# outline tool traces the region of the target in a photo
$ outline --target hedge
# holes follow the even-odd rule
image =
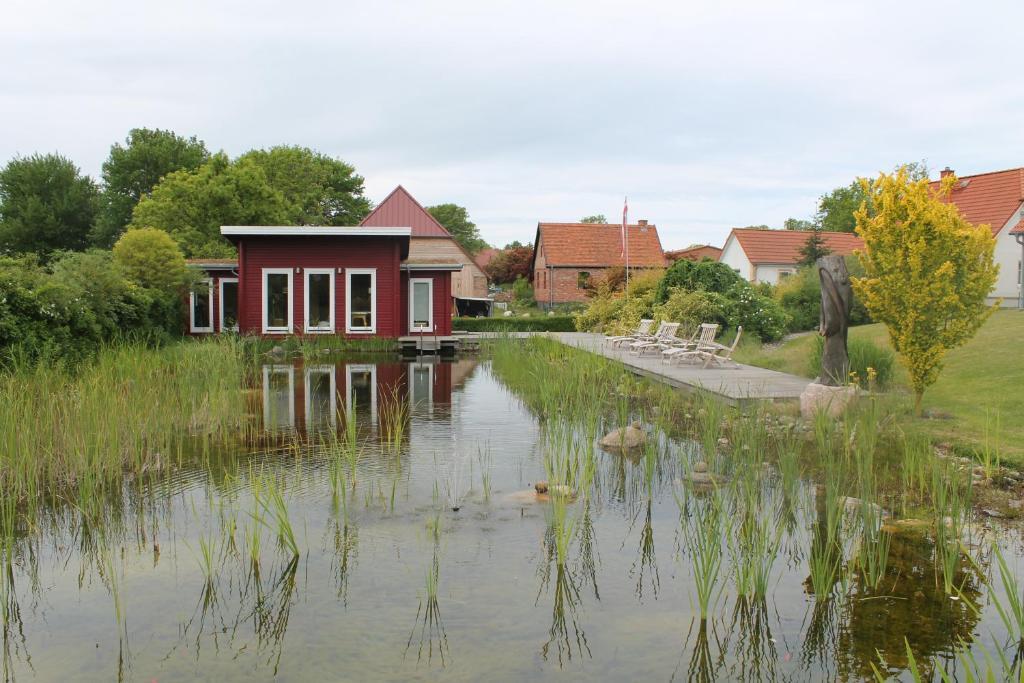
[[[523,332],[530,331],[571,332],[576,330],[573,316],[540,316],[538,317],[495,317],[487,318],[457,317],[453,319],[452,329],[456,331],[479,332]]]

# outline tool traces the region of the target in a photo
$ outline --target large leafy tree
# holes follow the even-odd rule
[[[137,228],[129,230],[122,235],[112,249],[114,261],[122,268],[126,276],[142,286],[173,294],[187,281],[187,272],[185,260],[178,245],[167,232],[154,228]]]
[[[427,211],[452,234],[453,238],[470,254],[474,254],[489,246],[481,236],[477,227],[470,219],[467,209],[453,203],[446,203],[427,207]]]
[[[233,163],[222,152],[212,156],[208,162],[194,171],[177,171],[166,176],[154,188],[151,194],[144,197],[134,209],[129,228],[155,227],[170,233],[186,257],[209,257],[232,256],[236,251],[220,234],[220,225],[264,225],[285,224],[291,219],[293,208],[280,191],[271,186],[262,168],[252,160],[243,159]]]
[[[355,226],[368,214],[371,208],[370,202],[364,195],[364,178],[356,173],[354,167],[342,161],[303,147],[293,146],[278,146],[265,150],[253,150],[240,157],[239,162],[251,162],[262,169],[270,186],[282,193],[289,206],[289,223],[307,225]]]
[[[865,241],[865,251],[859,255],[865,276],[851,278],[856,295],[863,300],[873,319],[886,325],[892,345],[907,368],[916,397],[915,410],[919,414],[924,391],[938,379],[946,352],[968,341],[996,308],[985,303],[996,281],[999,266],[993,262],[995,242],[988,225],[973,226],[962,217],[954,204],[945,202],[957,179],[951,175],[944,179],[937,194],[930,190],[927,178],[913,179],[906,166],[891,174],[882,174],[874,181],[861,180],[865,200],[855,214],[857,234]]]
[[[92,240],[95,245],[109,248],[119,237],[131,219],[133,209],[143,196],[147,196],[163,177],[175,171],[196,169],[209,159],[209,153],[204,143],[194,136],[187,138],[166,130],[141,128],[135,128],[130,131],[123,144],[117,143],[111,146],[110,153],[102,168],[104,187],[101,210],[92,233]]]
[[[531,266],[533,255],[533,247],[519,246],[517,247],[508,247],[496,254],[484,268],[485,273],[492,282],[499,283],[509,283],[514,282],[519,278],[531,280]]]
[[[607,224],[608,222],[606,217],[602,214],[592,215],[586,216],[580,219],[580,222],[586,224]]]
[[[36,155],[13,159],[0,172],[0,253],[36,253],[45,261],[56,251],[63,250],[80,251],[88,246],[90,230],[97,212],[99,191],[92,179],[82,174],[71,160],[56,154]]]
[[[668,298],[672,289],[678,287],[688,291],[699,290],[718,293],[725,293],[733,286],[746,284],[739,275],[727,264],[705,258],[698,262],[682,259],[676,262],[666,271],[657,288],[655,298],[655,303],[664,303]]]

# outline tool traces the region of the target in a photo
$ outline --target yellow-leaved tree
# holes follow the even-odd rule
[[[865,249],[857,253],[866,275],[851,278],[855,294],[861,299],[874,320],[886,324],[892,345],[908,370],[915,395],[915,414],[920,414],[923,391],[937,380],[946,353],[970,339],[998,305],[986,306],[986,298],[995,285],[999,266],[992,261],[995,243],[989,225],[973,226],[961,216],[956,206],[946,201],[957,179],[952,174],[943,179],[937,191],[930,188],[928,179],[912,180],[904,166],[892,174],[881,174],[875,181],[860,180],[868,198],[855,213],[857,234],[864,240]]]

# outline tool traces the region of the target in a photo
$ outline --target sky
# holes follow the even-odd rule
[[[935,177],[945,165],[964,175],[1024,166],[1024,2],[708,2],[474,0],[457,2],[292,0],[288,2],[193,0],[150,2],[3,0],[0,12],[0,161],[37,152],[60,152],[96,178],[112,144],[134,127],[169,128],[233,155],[282,143],[304,145],[354,164],[374,202],[401,183],[425,205],[452,202],[463,205],[491,244],[533,240],[537,221],[571,221],[598,212],[617,222],[627,195],[631,217],[656,223],[666,250],[696,243],[722,244],[731,227],[764,224],[779,228],[787,217],[808,218],[823,192],[909,161],[925,161]]]

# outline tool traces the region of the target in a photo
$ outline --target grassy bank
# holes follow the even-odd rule
[[[938,382],[924,394],[924,409],[938,418],[912,421],[907,424],[915,429],[922,429],[938,440],[947,441],[969,449],[983,449],[987,437],[990,443],[997,441],[1003,456],[1018,466],[1024,466],[1024,422],[1018,419],[1024,376],[1024,353],[1020,350],[1024,339],[1024,312],[1006,310],[995,313],[971,341],[950,353]],[[814,334],[792,339],[776,347],[747,346],[737,350],[736,358],[741,362],[804,376],[813,376],[809,361]],[[882,347],[890,347],[886,330],[880,323],[850,329],[851,338],[867,339]],[[909,391],[906,371],[900,364],[893,375],[896,391]]]

